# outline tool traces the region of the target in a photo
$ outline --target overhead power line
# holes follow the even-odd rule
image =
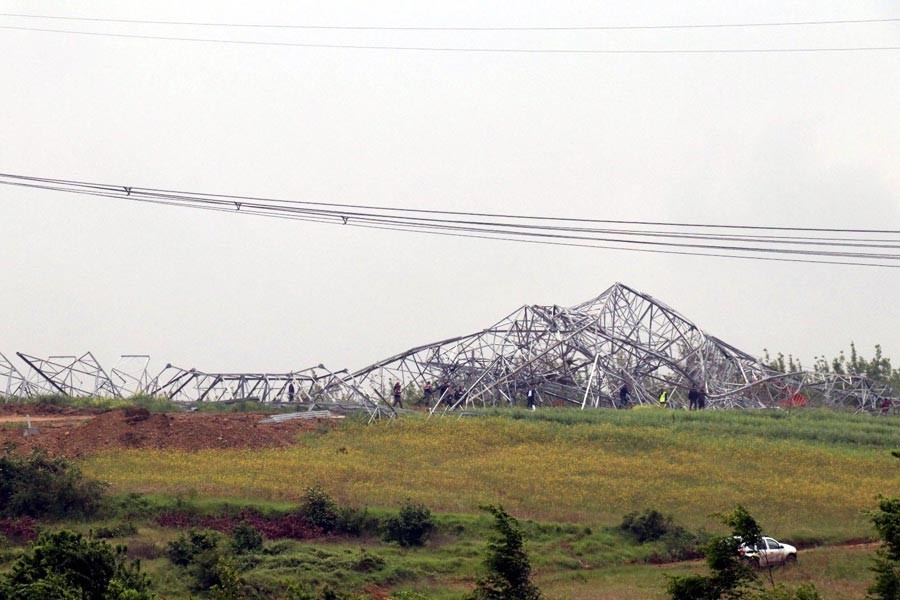
[[[0,185],[25,187],[136,202],[283,219],[432,234],[556,245],[674,254],[798,262],[900,268],[900,230],[817,228],[790,228],[807,233],[785,235],[783,227],[710,224],[658,223],[650,228],[645,221],[608,221],[597,219],[519,215],[496,215],[450,211],[267,199],[249,196],[204,194],[0,173]],[[616,227],[585,227],[583,223],[613,223],[630,225],[628,229]],[[873,240],[872,233],[882,237]],[[765,229],[766,235],[755,233]],[[851,237],[833,237],[838,234]]]
[[[681,48],[659,49],[588,49],[566,48],[547,49],[541,48],[515,48],[395,45],[378,45],[288,42],[168,36],[96,32],[13,26],[0,26],[0,29],[96,37],[223,44],[321,49],[431,52],[525,54],[611,55],[655,55],[678,54],[686,55],[703,54],[772,54],[895,51],[900,50],[900,46],[799,47],[795,48],[709,48],[693,49]]]
[[[0,13],[0,17],[6,17],[84,22],[179,26],[208,27],[247,28],[315,30],[405,31],[600,31],[700,29],[808,26],[847,25],[900,22],[900,18],[885,18],[750,22],[725,23],[624,25],[581,25],[559,26],[380,26],[358,25],[277,24],[267,23],[260,24],[246,23],[193,21],[129,19],[30,14],[22,13]]]

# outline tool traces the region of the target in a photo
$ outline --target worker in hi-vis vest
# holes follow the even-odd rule
[[[660,407],[665,408],[667,405],[668,396],[667,392],[664,388],[660,393],[658,398],[659,404]]]

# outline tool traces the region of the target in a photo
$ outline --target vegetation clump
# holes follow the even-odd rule
[[[263,545],[263,537],[260,531],[245,521],[243,521],[235,527],[232,532],[232,546],[236,553],[250,553],[259,551]]]
[[[869,597],[881,600],[900,600],[900,498],[880,498],[877,512],[872,513],[872,520],[876,530],[883,541],[883,545],[877,552],[872,569],[876,576],[875,582],[869,589]]]
[[[494,529],[497,535],[488,543],[488,555],[485,561],[489,576],[480,580],[470,600],[540,600],[542,595],[539,589],[531,580],[531,564],[524,546],[524,536],[516,519],[510,515],[500,506],[489,505],[482,508],[494,517]]]
[[[423,546],[435,528],[435,523],[431,512],[424,504],[417,504],[408,499],[397,515],[388,517],[385,522],[385,541],[395,541],[404,547]]]
[[[646,509],[640,513],[634,512],[626,514],[619,528],[629,533],[641,544],[658,540],[667,534],[683,529],[675,524],[672,515],[665,515],[654,509]]]
[[[303,500],[299,509],[299,514],[304,517],[310,525],[319,529],[326,534],[335,531],[340,517],[338,506],[327,492],[319,485],[306,488]]]
[[[43,532],[33,544],[13,565],[11,570],[0,582],[0,598],[15,600],[45,599],[50,600],[150,600],[157,597],[150,591],[149,579],[141,572],[139,561],[130,562],[125,559],[126,548],[122,545],[114,548],[104,541],[86,539],[80,534],[66,530],[52,532]]]
[[[44,451],[37,449],[24,458],[15,454],[8,447],[0,459],[0,517],[13,518],[27,517],[38,518],[61,518],[90,516],[97,512],[102,500],[105,486],[99,482],[85,478],[77,467],[62,457],[50,458]]]

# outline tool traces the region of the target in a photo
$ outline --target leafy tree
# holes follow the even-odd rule
[[[671,516],[665,515],[654,509],[647,509],[640,513],[634,512],[626,514],[619,528],[633,535],[638,542],[642,544],[646,542],[658,540],[671,531],[676,527]]]
[[[707,576],[695,575],[669,578],[668,591],[673,600],[713,600],[742,598],[745,594],[745,587],[756,580],[756,574],[751,567],[743,562],[738,551],[741,544],[756,545],[761,541],[761,528],[743,506],[738,505],[732,512],[719,515],[721,522],[732,529],[732,534],[728,536],[713,538],[705,549],[706,560],[712,574]]]
[[[42,450],[37,449],[26,457],[16,456],[8,446],[0,459],[0,517],[51,517],[60,518],[76,516],[89,516],[96,512],[102,500],[104,485],[99,482],[84,478],[79,469],[62,457],[51,458]]]
[[[524,544],[524,537],[516,519],[510,515],[500,506],[489,505],[481,508],[493,515],[496,535],[488,544],[488,555],[484,563],[490,572],[486,578],[478,581],[478,585],[470,600],[538,600],[542,598],[541,592],[531,580],[531,566]]]
[[[316,485],[308,488],[305,491],[304,498],[299,511],[309,524],[320,529],[325,533],[330,533],[334,531],[337,525],[340,516],[338,506],[327,492],[320,486]]]
[[[247,552],[255,552],[261,549],[263,545],[263,537],[260,531],[245,521],[243,521],[236,526],[232,532],[232,546],[236,552],[240,553]]]
[[[188,532],[180,534],[179,539],[169,542],[167,554],[172,563],[179,566],[186,566],[192,563],[197,556],[206,551],[214,550],[218,544],[218,535],[215,531],[195,529],[191,528]]]
[[[140,562],[127,563],[124,546],[114,548],[104,541],[86,539],[80,534],[66,530],[53,532],[43,532],[27,551],[16,561],[0,589],[9,600],[51,599],[66,600],[72,598],[80,600],[149,600],[156,597],[149,590],[149,580],[140,570]]]
[[[436,528],[431,511],[422,504],[415,504],[408,499],[397,515],[387,518],[385,522],[385,541],[397,541],[401,546],[407,547],[424,545],[431,533]]]
[[[884,356],[881,344],[876,344],[874,348],[874,356],[869,360],[859,354],[853,342],[851,342],[849,352],[840,351],[836,357],[829,359],[824,355],[814,357],[813,371],[817,373],[842,375],[865,376],[875,382],[885,384],[895,388],[900,388],[900,369],[893,368],[890,358]],[[792,356],[788,355],[786,361],[784,354],[779,353],[773,358],[765,348],[762,362],[768,366],[780,372],[790,372],[802,370],[802,365],[799,360],[795,362]]]
[[[872,515],[872,520],[876,530],[883,541],[883,545],[877,552],[872,570],[876,573],[875,584],[868,589],[870,598],[882,600],[900,600],[900,498],[880,498],[878,509]]]

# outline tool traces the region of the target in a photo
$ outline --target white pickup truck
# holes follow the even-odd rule
[[[742,558],[757,567],[766,567],[783,564],[788,565],[796,563],[797,559],[797,548],[791,545],[781,543],[770,537],[763,537],[761,542],[755,546],[750,546],[743,544],[739,547],[739,552]]]

